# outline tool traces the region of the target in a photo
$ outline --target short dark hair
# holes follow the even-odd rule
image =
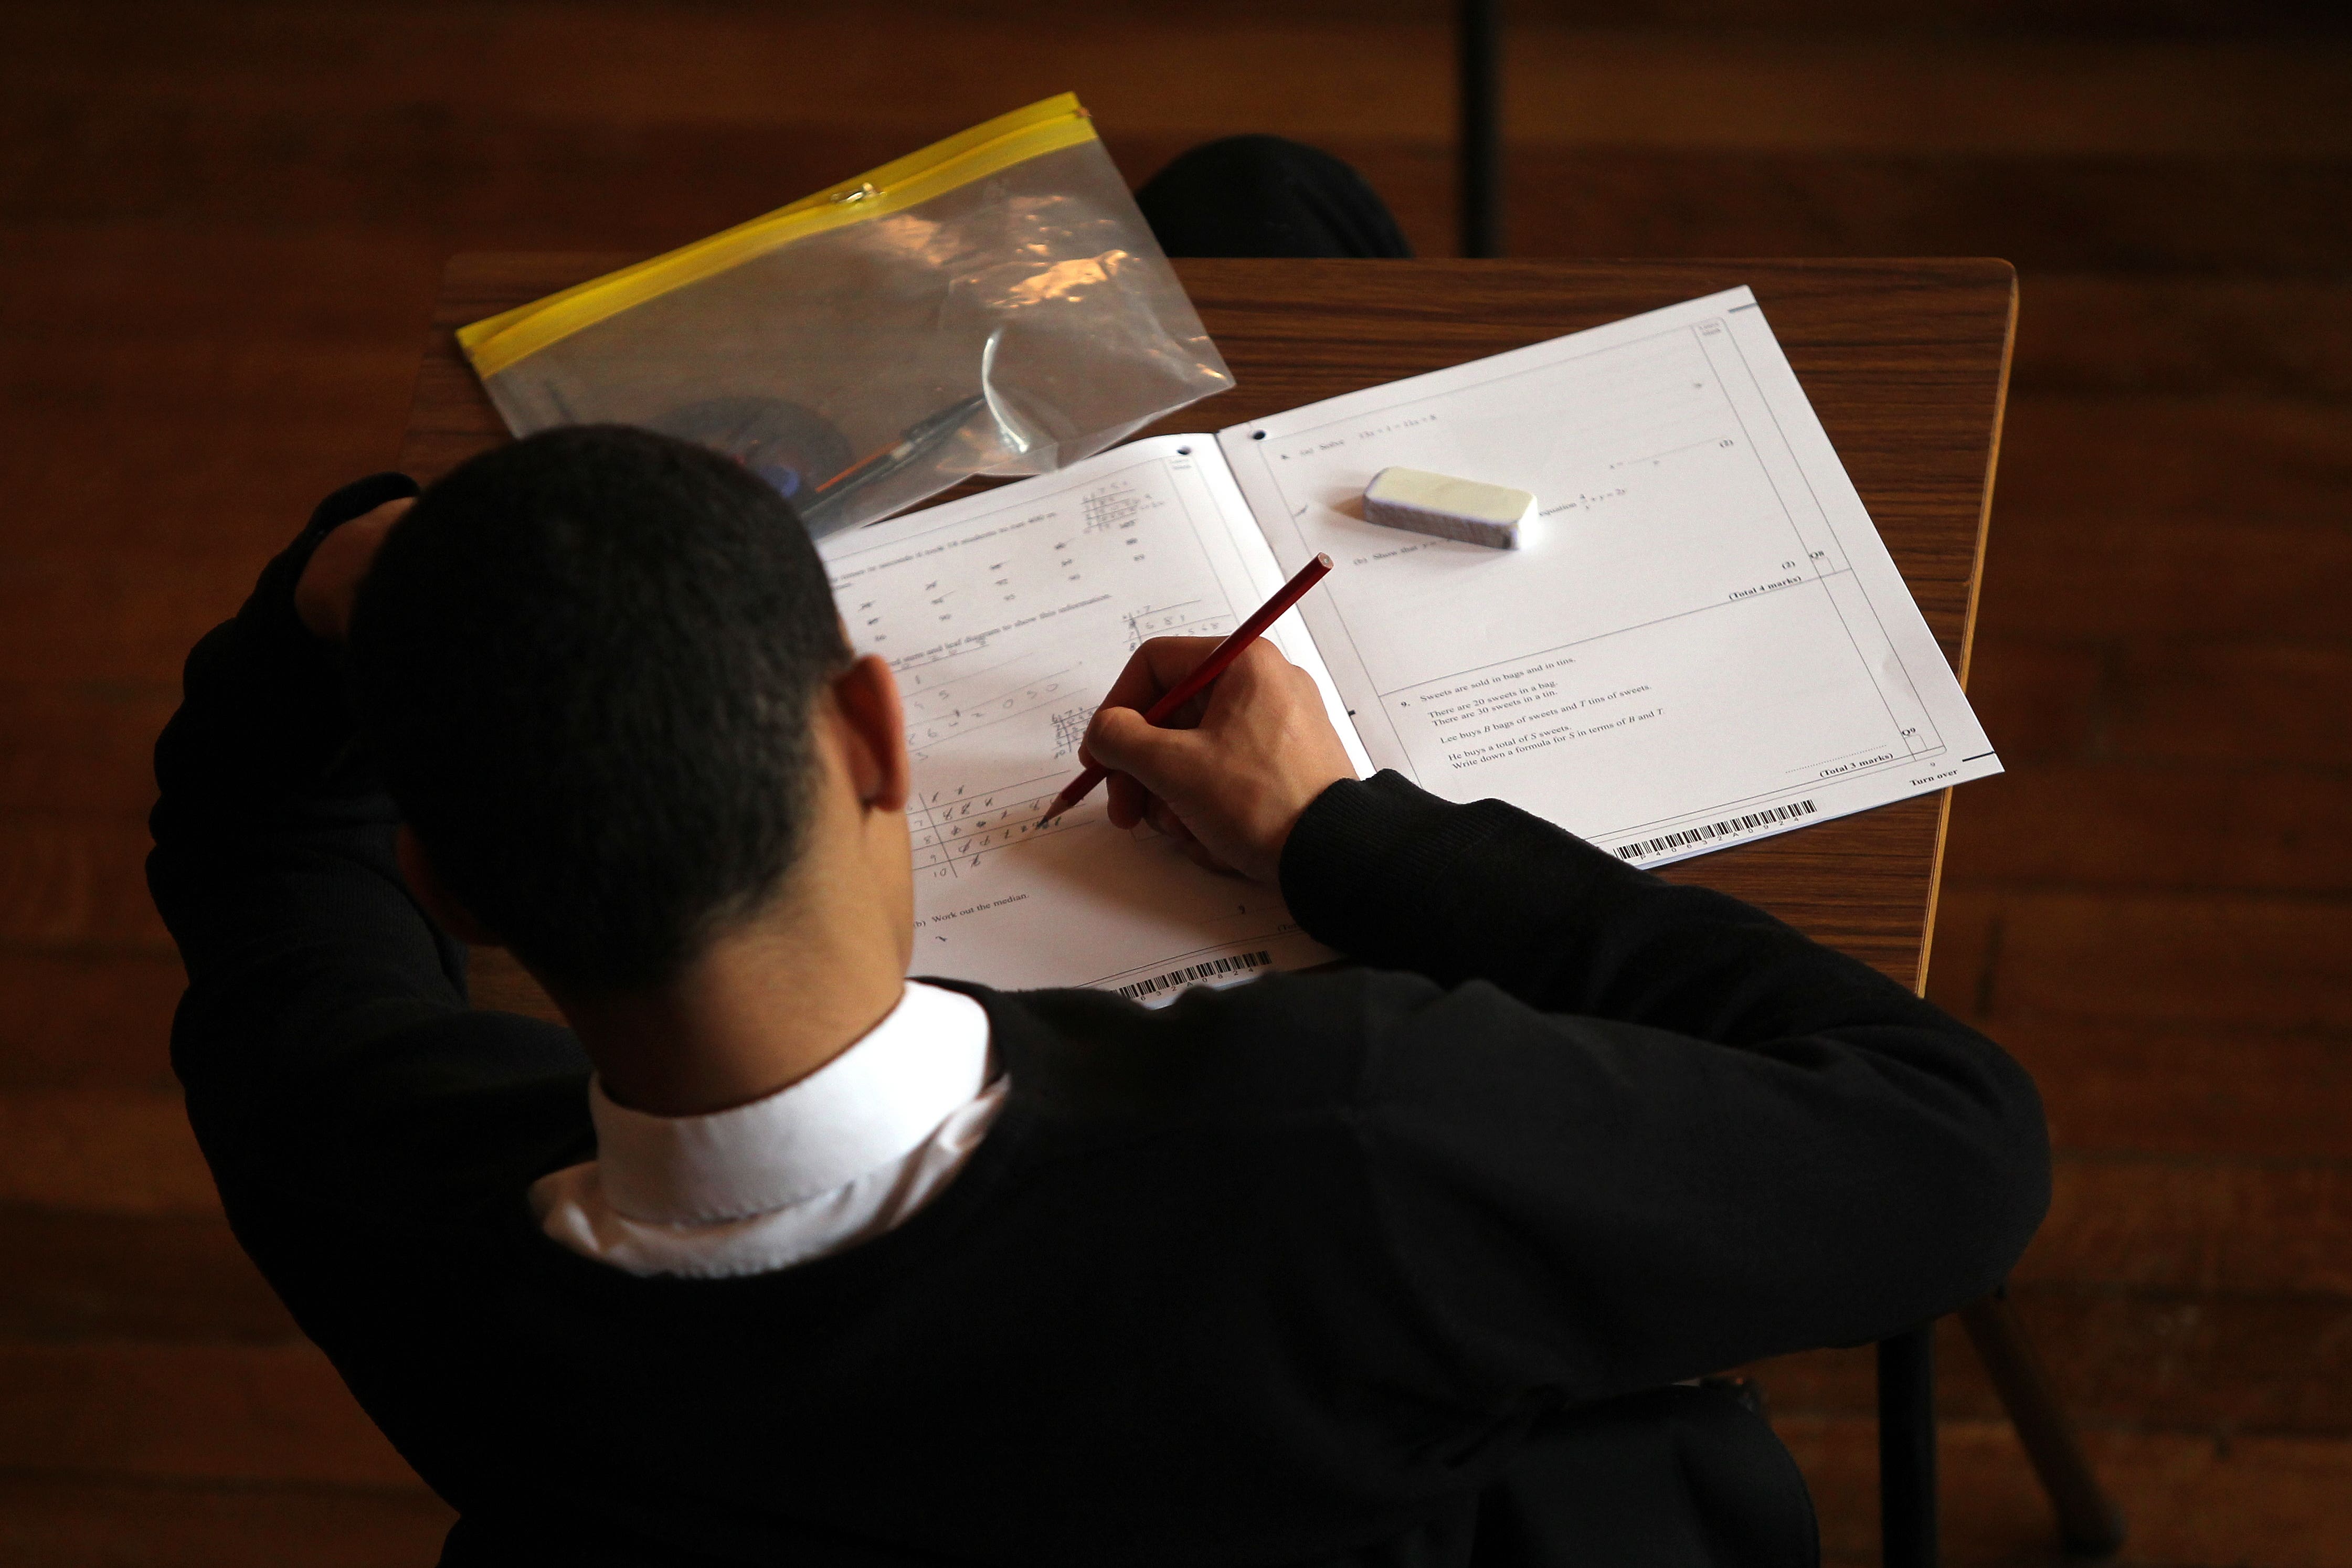
[[[450,892],[551,983],[587,995],[645,987],[669,978],[717,932],[770,899],[802,850],[814,763],[809,711],[817,690],[849,661],[823,563],[788,501],[730,458],[669,437],[620,426],[575,426],[541,434],[474,458],[427,489],[387,539],[356,596],[348,645],[353,703],[392,794]]]

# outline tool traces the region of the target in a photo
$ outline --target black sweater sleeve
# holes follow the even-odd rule
[[[389,850],[397,815],[352,739],[335,652],[300,625],[292,593],[317,546],[334,528],[387,501],[416,495],[417,487],[403,474],[380,474],[342,488],[321,502],[301,534],[269,563],[240,613],[199,641],[184,668],[184,701],[160,738],[154,756],[160,797],[151,817],[150,888],[197,984],[307,938],[327,938],[363,925],[371,938],[401,937],[404,986],[436,1001],[463,1004],[463,949],[445,941],[407,901]],[[308,872],[332,889],[326,908],[310,907],[281,887]]]
[[[1891,981],[1737,900],[1703,889],[1666,884],[1502,802],[1449,805],[1385,773],[1329,789],[1303,816],[1283,855],[1283,890],[1306,929],[1364,963],[1408,972],[1364,1007],[1370,1036],[1357,1133],[1374,1204],[1435,1320],[1496,1398],[1536,1384],[1586,1397],[1687,1377],[1778,1352],[1877,1338],[1950,1310],[1999,1284],[2048,1206],[2050,1152],[2032,1079],[1998,1047]]]
[[[394,859],[397,812],[352,730],[337,652],[300,625],[292,592],[319,542],[339,525],[418,489],[406,476],[388,472],[353,482],[323,500],[295,542],[269,563],[240,613],[205,637],[185,662],[183,702],[155,748],[159,798],[151,818],[150,889],[182,952],[189,984],[173,1023],[173,1057],[197,1133],[224,1186],[309,1192],[400,1180],[404,1163],[430,1164],[415,1115],[421,1107],[438,1116],[472,1091],[524,1075],[582,1067],[568,1033],[467,1013],[466,951],[413,901]]]

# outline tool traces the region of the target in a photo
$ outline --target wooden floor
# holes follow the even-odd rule
[[[2011,771],[1956,801],[1930,990],[2016,1050],[2042,1079],[2061,1152],[2055,1212],[2017,1275],[2017,1300],[2133,1522],[2131,1563],[2352,1566],[2352,43],[2315,5],[1662,0],[1610,12],[1526,2],[1513,10],[1512,246],[1564,255],[2000,254],[2021,270],[2021,331],[1970,691]],[[328,487],[392,459],[440,261],[458,248],[665,247],[739,219],[1010,106],[1076,87],[1133,177],[1199,137],[1261,128],[1317,139],[1360,163],[1428,251],[1447,248],[1447,96],[1441,5],[1377,0],[1005,8],[952,5],[75,3],[0,11],[0,1563],[428,1563],[447,1515],[365,1423],[236,1250],[181,1120],[163,1050],[179,973],[141,881],[150,748],[184,655]],[[1965,1345],[1945,1347],[1948,1545],[1958,1563],[2038,1563],[2054,1556],[2046,1515]],[[1874,1531],[1867,1360],[1822,1354],[1765,1368],[1777,1421],[1814,1479],[1833,1558],[1867,1561]]]

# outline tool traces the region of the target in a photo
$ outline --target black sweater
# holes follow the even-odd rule
[[[2000,1050],[1874,972],[1727,896],[1664,884],[1505,804],[1446,805],[1392,774],[1331,786],[1301,818],[1282,858],[1282,889],[1301,924],[1362,966],[1192,994],[1157,1013],[1097,992],[971,993],[985,1007],[1012,1094],[960,1179],[904,1226],[844,1253],[765,1276],[709,1281],[633,1277],[572,1254],[538,1231],[525,1193],[539,1175],[593,1155],[582,1049],[562,1027],[467,1008],[462,949],[412,902],[392,860],[395,812],[350,735],[334,655],[300,628],[289,593],[318,537],[411,484],[382,475],[331,497],[241,611],[191,654],[183,706],[160,742],[151,884],[191,976],[173,1039],[191,1116],[238,1237],[376,1422],[465,1520],[448,1560],[505,1561],[500,1541],[625,1560],[743,1562],[1259,1563],[1459,1556],[1464,1513],[1550,1415],[1798,1348],[1865,1342],[1947,1311],[1997,1284],[2045,1210],[2048,1148],[2033,1087]]]

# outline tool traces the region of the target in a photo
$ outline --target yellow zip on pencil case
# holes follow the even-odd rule
[[[1092,455],[1167,412],[1232,385],[1232,378],[1075,95],[1066,94],[1015,110],[711,237],[460,329],[458,341],[508,426],[519,437],[561,425],[613,422],[650,427],[724,450],[776,486],[818,537],[897,512],[974,473],[1037,474]]]

